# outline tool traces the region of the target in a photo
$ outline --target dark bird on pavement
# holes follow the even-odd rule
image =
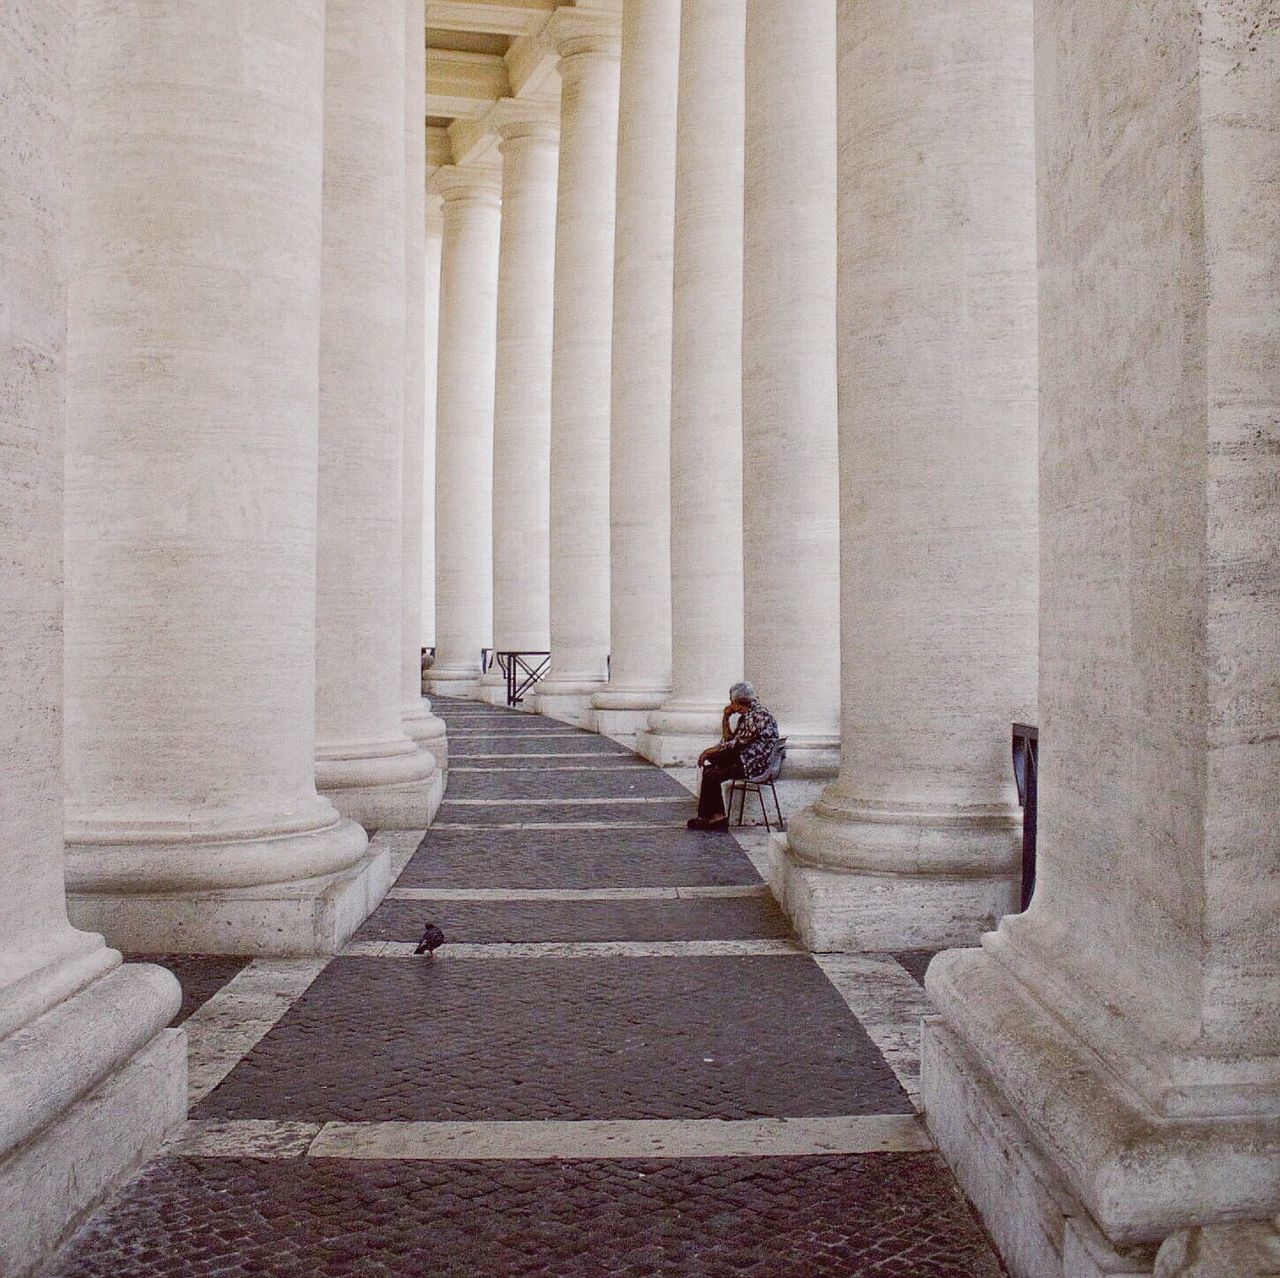
[[[435,950],[445,943],[445,937],[443,931],[433,923],[428,923],[414,952],[416,956],[426,954],[432,958]]]

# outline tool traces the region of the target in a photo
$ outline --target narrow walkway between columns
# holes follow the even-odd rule
[[[993,1278],[1001,1270],[917,1116],[919,1019],[926,1007],[918,976],[891,955],[810,956],[798,946],[748,855],[733,838],[685,830],[694,804],[677,781],[607,739],[533,716],[440,697],[433,705],[449,725],[452,765],[448,793],[432,831],[383,833],[400,873],[394,889],[338,958],[306,960],[185,959],[171,963],[183,982],[191,1055],[191,1122],[125,1193],[77,1234],[52,1272],[59,1278],[193,1278],[254,1272],[277,1278],[466,1278],[695,1276]],[[448,940],[433,959],[413,955],[426,922],[438,924]]]

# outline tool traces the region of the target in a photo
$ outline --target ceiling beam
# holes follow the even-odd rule
[[[523,35],[557,7],[557,0],[427,0],[427,26],[435,29],[474,33],[493,33],[514,36]]]
[[[427,49],[427,95],[426,114],[433,117],[468,118],[482,114],[492,103],[510,92],[506,62],[499,56],[434,49]]]

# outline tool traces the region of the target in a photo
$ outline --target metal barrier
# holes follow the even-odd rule
[[[1012,727],[1012,752],[1014,773],[1023,814],[1021,907],[1024,911],[1028,908],[1034,892],[1036,873],[1037,800],[1038,790],[1038,726],[1014,723]]]
[[[519,705],[528,691],[547,674],[550,663],[550,652],[514,651],[495,652],[494,657],[505,675],[507,704],[511,707]]]

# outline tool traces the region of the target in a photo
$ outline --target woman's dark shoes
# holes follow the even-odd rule
[[[687,823],[687,829],[714,832],[727,832],[729,828],[728,816],[709,821],[705,821],[700,818],[691,818]]]

